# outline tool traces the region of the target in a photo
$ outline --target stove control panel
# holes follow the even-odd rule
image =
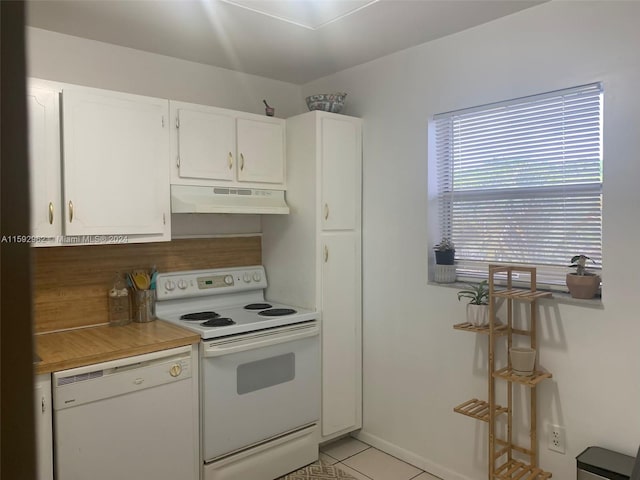
[[[215,275],[198,277],[197,280],[198,288],[202,290],[203,289],[218,288],[224,288],[234,285],[234,279],[232,275],[224,275]]]
[[[159,273],[157,282],[158,286],[157,297],[159,301],[172,299],[227,294],[251,290],[260,290],[267,287],[267,282],[264,267],[260,266],[226,269],[199,270],[167,273]]]

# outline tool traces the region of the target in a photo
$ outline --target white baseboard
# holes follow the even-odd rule
[[[361,430],[357,433],[352,434],[352,436],[380,450],[404,461],[444,480],[474,480],[451,470],[409,451],[395,445],[365,431]]]

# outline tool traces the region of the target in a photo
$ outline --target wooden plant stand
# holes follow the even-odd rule
[[[546,378],[552,378],[551,373],[536,368],[531,376],[517,376],[511,370],[511,362],[508,353],[512,346],[514,335],[528,337],[530,347],[537,350],[537,299],[552,297],[550,292],[536,291],[536,269],[532,267],[489,265],[489,325],[480,327],[465,323],[454,325],[454,329],[487,335],[489,342],[488,375],[488,401],[473,398],[455,407],[453,411],[489,423],[489,443],[488,480],[543,480],[551,478],[552,474],[544,471],[538,467],[537,428],[537,385]],[[514,411],[513,392],[518,384],[529,390],[530,410],[529,446],[516,445],[513,438],[513,415]],[[515,329],[513,323],[513,312],[514,302],[524,302],[529,304],[528,329]],[[495,355],[496,345],[502,338],[506,338],[507,348],[507,366],[497,369]],[[514,274],[528,274],[530,278],[528,289],[514,289],[512,285]],[[504,299],[507,316],[506,324],[496,324],[497,299]],[[500,406],[496,398],[496,381],[506,381],[506,401]],[[498,418],[503,416],[506,420],[506,438],[499,438],[496,426]],[[495,280],[499,277],[506,282],[506,287],[498,287]]]

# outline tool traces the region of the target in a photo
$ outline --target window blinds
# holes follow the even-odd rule
[[[538,277],[542,283],[563,284],[570,258],[577,254],[585,254],[595,261],[594,267],[599,268],[602,263],[602,84],[592,84],[585,86],[438,115],[435,122],[438,200],[441,235],[450,237],[455,242],[459,277],[486,275],[488,263],[513,263],[538,265]]]

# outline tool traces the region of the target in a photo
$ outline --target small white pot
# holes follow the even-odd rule
[[[524,347],[512,347],[510,351],[511,363],[513,373],[520,376],[528,376],[532,375],[535,367],[536,353],[535,349]]]
[[[467,321],[475,326],[488,326],[488,320],[489,306],[485,305],[467,304]]]
[[[434,281],[438,283],[454,283],[456,280],[456,265],[442,265],[436,264],[434,270]]]

